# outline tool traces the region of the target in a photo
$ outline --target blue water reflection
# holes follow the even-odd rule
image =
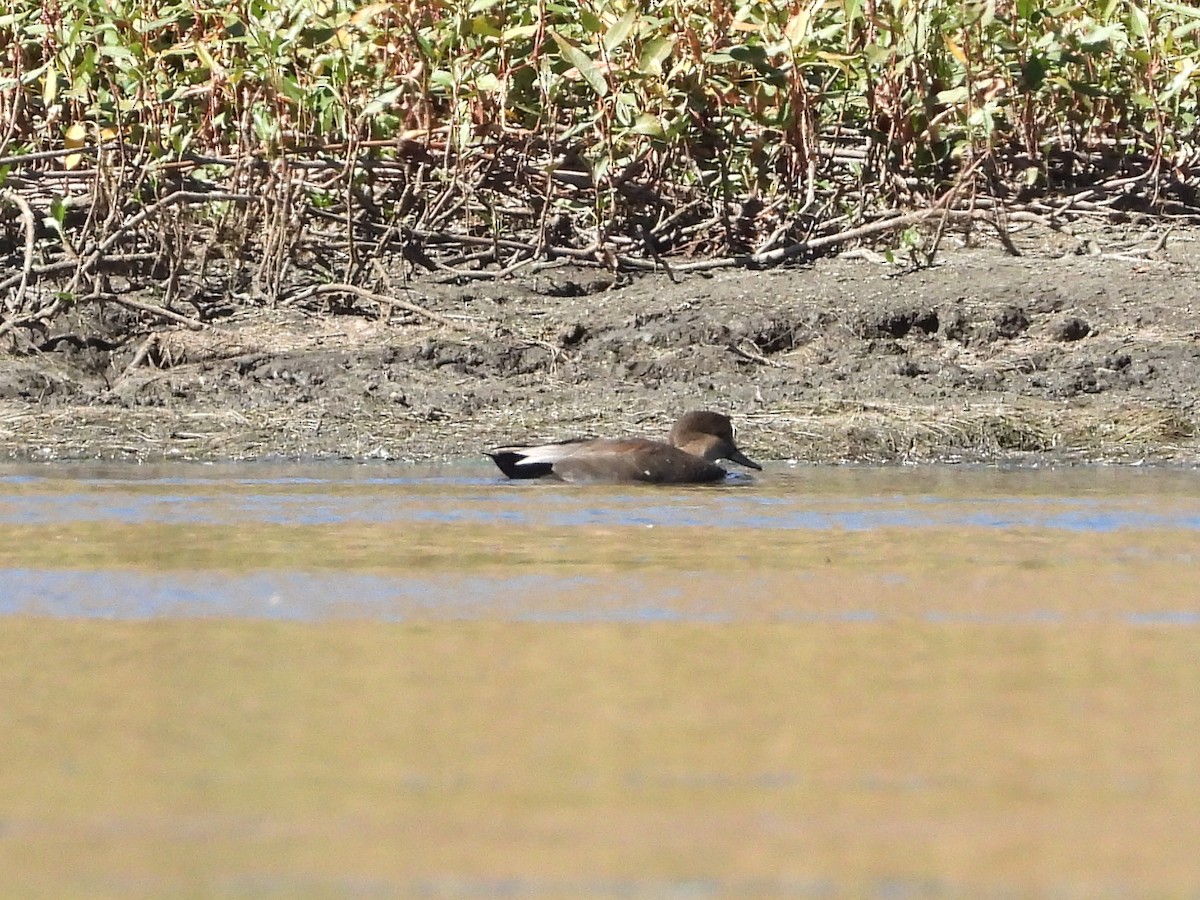
[[[1155,544],[1155,533],[1200,532],[1200,475],[1191,471],[1073,470],[1066,472],[943,469],[769,470],[760,480],[725,488],[596,488],[505,482],[489,470],[464,466],[429,469],[375,466],[281,464],[270,466],[92,466],[0,469],[0,526],[117,525],[188,526],[377,526],[403,543],[409,523],[466,524],[483,528],[482,547],[505,540],[525,526],[571,530],[628,527],[789,532],[786,542],[818,539],[836,547],[839,533],[966,527],[1002,534],[1028,529],[1079,534],[1129,531],[1117,541],[1117,561],[1164,567],[1186,585],[1200,555],[1175,542],[1167,552]],[[397,621],[491,618],[548,622],[727,622],[746,617],[738,600],[750,595],[770,599],[784,589],[803,602],[756,606],[754,616],[774,621],[867,624],[891,620],[888,593],[914,587],[905,571],[881,572],[868,600],[850,596],[833,608],[808,603],[815,595],[803,572],[789,572],[787,583],[755,581],[760,570],[715,579],[698,544],[695,559],[664,575],[629,572],[488,575],[448,571],[379,574],[354,571],[137,571],[99,566],[87,571],[48,568],[0,569],[0,614],[130,618],[235,616],[301,620],[352,618]],[[1118,568],[1108,586],[1133,597],[1126,611],[1108,609],[1105,620],[1133,627],[1194,627],[1200,624],[1200,607],[1139,595],[1129,570]],[[917,615],[930,624],[1058,625],[1071,615],[1032,597],[1026,605],[984,613],[961,608],[923,610]],[[1038,554],[1055,560],[1053,547],[1039,547]]]
[[[247,618],[292,621],[364,620],[402,622],[472,620],[578,623],[621,622],[635,624],[682,621],[715,624],[747,620],[739,598],[768,593],[779,584],[752,577],[720,578],[711,573],[673,573],[670,584],[641,575],[518,575],[409,577],[394,575],[268,571],[240,574],[205,571],[142,572],[121,570],[85,571],[46,569],[0,569],[0,614],[124,620],[167,618]],[[1046,625],[1111,623],[1137,627],[1200,627],[1200,607],[1107,612],[1072,612],[1018,606],[1006,611],[926,610],[917,614],[920,621],[937,625]],[[889,607],[887,590],[881,590],[870,603],[817,609],[789,606],[749,614],[752,620],[786,623],[876,624],[905,618]]]
[[[424,522],[471,524],[509,523],[557,527],[602,526],[700,527],[714,525],[738,529],[863,530],[959,526],[1001,529],[1032,527],[1081,532],[1109,532],[1124,528],[1200,530],[1200,497],[1175,499],[1170,506],[1143,498],[1002,496],[870,495],[851,498],[795,491],[781,497],[777,484],[772,491],[703,489],[635,489],[598,491],[561,486],[511,490],[456,481],[439,496],[436,483],[420,482],[416,494],[406,482],[376,480],[373,492],[329,492],[327,481],[239,481],[213,492],[211,482],[197,482],[198,492],[163,491],[163,487],[182,487],[173,481],[158,479],[132,483],[105,483],[84,491],[3,491],[13,481],[0,481],[0,525],[44,525],[74,522],[109,522],[122,524],[209,525],[256,523],[274,525],[325,525]],[[24,488],[37,482],[20,481]]]

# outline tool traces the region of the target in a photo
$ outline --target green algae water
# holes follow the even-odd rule
[[[0,473],[0,895],[64,897],[259,896],[607,897],[674,896],[1176,896],[1200,892],[1200,758],[1194,750],[1200,726],[1200,475],[1183,470],[783,469],[716,487],[677,489],[509,485],[480,466],[13,467]]]

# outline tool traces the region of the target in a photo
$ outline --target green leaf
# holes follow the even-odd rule
[[[873,66],[881,66],[886,64],[893,58],[895,54],[893,49],[877,43],[868,45],[865,49],[865,54],[868,62]]]
[[[1109,25],[1095,28],[1080,36],[1080,43],[1085,46],[1093,46],[1108,43],[1124,37],[1124,28],[1119,25]]]
[[[362,113],[363,118],[376,116],[385,109],[393,105],[396,99],[402,94],[404,89],[401,85],[383,92],[376,96],[364,106]]]
[[[537,23],[510,27],[512,28],[505,29],[501,37],[503,41],[508,42],[519,38],[530,37],[537,33],[542,26]]]
[[[1200,7],[1196,7],[1169,1],[1170,0],[1159,0],[1157,7],[1174,13],[1182,16],[1200,19]]]
[[[635,6],[630,8],[627,12],[610,27],[605,35],[603,43],[606,51],[611,51],[625,42],[631,33],[637,21],[639,14],[639,9]]]
[[[103,45],[98,48],[99,54],[110,58],[117,62],[123,62],[131,65],[135,63],[136,59],[131,51],[124,47],[113,45]]]
[[[502,83],[498,77],[487,71],[476,78],[474,87],[477,91],[485,93],[499,93],[502,88]]]
[[[591,58],[565,38],[554,31],[549,31],[550,35],[558,45],[563,58],[577,69],[582,78],[592,87],[596,94],[602,97],[608,94],[608,84],[603,74],[596,66]]]
[[[1104,91],[1090,82],[1073,79],[1069,81],[1070,89],[1079,94],[1095,98],[1101,97],[1105,95]]]
[[[1171,32],[1171,37],[1177,40],[1187,36],[1200,29],[1200,19],[1196,19],[1182,25],[1178,28]]]
[[[611,161],[608,155],[605,154],[598,157],[590,167],[592,173],[593,181],[598,184],[604,180],[611,168]]]
[[[1150,29],[1149,18],[1146,11],[1135,5],[1131,4],[1129,8],[1128,30],[1134,36],[1144,40],[1150,38]]]
[[[620,127],[625,128],[631,127],[633,123],[636,106],[632,105],[629,100],[637,100],[628,93],[615,95],[613,107],[616,122]]]
[[[597,34],[605,30],[602,21],[593,13],[589,10],[585,9],[581,9],[578,14],[580,23],[586,31],[593,34]]]
[[[134,30],[141,34],[153,33],[189,21],[193,18],[190,13],[176,12],[177,14],[148,20],[135,20],[134,25]]]
[[[840,22],[825,26],[811,33],[809,37],[809,45],[823,45],[831,41],[845,30],[845,24]],[[846,56],[847,60],[852,56]]]
[[[273,87],[290,100],[300,105],[305,100],[306,94],[304,90],[293,78],[280,75],[273,80]]]
[[[301,33],[303,40],[299,41],[300,45],[308,48],[312,48],[329,42],[337,33],[337,29],[330,27],[321,27],[317,28],[307,29]]]
[[[1045,80],[1048,70],[1045,60],[1039,55],[1031,55],[1022,69],[1022,75],[1025,89],[1034,91],[1041,88]]]
[[[50,216],[45,220],[45,224],[61,232],[65,220],[66,210],[66,205],[62,197],[56,196],[52,198],[49,210]]]
[[[636,119],[631,129],[632,132],[656,138],[665,138],[666,134],[661,122],[658,117],[649,113],[642,113]]]
[[[744,44],[730,47],[728,51],[730,57],[739,62],[753,66],[760,71],[764,71],[769,65],[765,50],[760,44]]]
[[[456,81],[451,72],[442,69],[432,71],[429,77],[430,84],[448,90],[453,90],[456,85]]]
[[[660,37],[652,39],[646,43],[639,58],[638,69],[645,74],[662,74],[662,64],[670,55],[674,47],[674,39]]]
[[[496,26],[489,17],[481,14],[474,17],[471,22],[471,32],[477,35],[498,38],[504,37],[502,33]]]

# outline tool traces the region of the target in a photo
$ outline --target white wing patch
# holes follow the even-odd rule
[[[553,464],[571,455],[578,450],[578,446],[569,444],[549,444],[540,446],[504,448],[504,450],[518,454],[521,458],[516,465],[520,466],[538,464]]]

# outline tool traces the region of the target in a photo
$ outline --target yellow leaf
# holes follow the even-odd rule
[[[951,55],[961,64],[965,66],[967,62],[966,55],[960,46],[948,35],[943,35],[944,42]]]
[[[80,123],[74,123],[66,129],[64,140],[65,148],[72,149],[81,147],[86,143],[87,127]],[[68,154],[64,159],[64,167],[69,170],[78,168],[82,161],[82,154]]]
[[[74,123],[66,129],[65,136],[65,146],[72,149],[83,146],[85,142],[87,131],[86,127],[80,123]]]
[[[50,68],[46,73],[43,84],[43,103],[47,106],[53,105],[57,99],[58,75],[56,69]]]
[[[813,18],[824,4],[826,0],[815,0],[817,1],[796,12],[789,20],[784,29],[784,35],[793,46],[803,46],[807,44],[807,38],[810,24]]]
[[[385,3],[375,3],[362,8],[352,15],[350,22],[356,26],[360,26],[364,23],[369,21],[381,12],[386,12],[389,8],[389,4]]]
[[[806,37],[810,15],[808,8],[799,11],[789,19],[784,29],[784,35],[793,46],[800,46],[805,43],[804,38]]]

